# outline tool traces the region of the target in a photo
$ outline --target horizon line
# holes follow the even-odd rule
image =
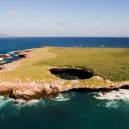
[[[1,36],[0,38],[129,38],[129,36]]]

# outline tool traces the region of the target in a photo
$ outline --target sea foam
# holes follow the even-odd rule
[[[15,100],[15,106],[19,108],[27,107],[31,106],[30,107],[38,104],[41,100],[34,99],[29,101],[23,100],[18,99],[20,100]]]
[[[60,102],[61,101],[66,101],[70,100],[70,96],[67,94],[64,95],[60,93],[57,97],[53,98],[52,99],[52,100]]]
[[[105,92],[107,93],[100,92],[95,95],[94,94],[94,98],[98,99],[99,100],[104,100],[104,106],[106,106],[106,108],[124,108],[129,106],[129,90],[123,89],[121,89],[117,91]]]
[[[0,109],[7,105],[9,103],[13,101],[13,99],[9,99],[9,98],[6,99],[2,96],[0,96]]]
[[[99,92],[98,94],[94,96],[96,99],[100,99],[103,100],[101,99],[106,100],[118,100],[129,101],[129,90],[123,89],[119,89],[121,90],[108,92],[102,93],[104,92]]]

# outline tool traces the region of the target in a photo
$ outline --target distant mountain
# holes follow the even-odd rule
[[[0,33],[0,38],[5,37],[11,37],[11,35]]]

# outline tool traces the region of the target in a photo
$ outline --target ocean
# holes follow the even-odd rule
[[[27,102],[21,101],[17,102],[12,99],[5,98],[0,95],[0,129],[129,129],[129,123],[128,125],[129,117],[129,90],[122,89],[118,91],[113,91],[108,93],[104,95],[100,91],[99,93],[95,92],[88,92],[80,90],[78,91],[72,91],[60,94],[55,98],[48,100],[34,100]],[[92,37],[86,38],[66,38],[62,37],[58,38],[54,37],[48,38],[20,38],[0,38],[0,53],[8,53],[12,51],[47,46],[71,47],[100,47],[125,48],[129,48],[129,38],[90,38]],[[10,60],[6,63],[13,61],[14,60]]]

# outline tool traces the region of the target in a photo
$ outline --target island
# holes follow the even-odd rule
[[[129,48],[79,48],[57,47],[42,47],[40,48],[36,48],[27,50],[15,51],[15,55],[16,54],[21,57],[20,59],[0,66],[0,95],[7,97],[10,97],[16,99],[22,99],[26,100],[37,99],[44,98],[42,99],[51,98],[56,96],[60,93],[72,90],[76,90],[80,89],[88,91],[94,91],[99,92],[97,91],[107,92],[113,90],[119,90],[120,88],[124,88],[129,89]],[[0,56],[0,61],[4,61],[4,58],[8,58],[9,56],[8,54]]]

